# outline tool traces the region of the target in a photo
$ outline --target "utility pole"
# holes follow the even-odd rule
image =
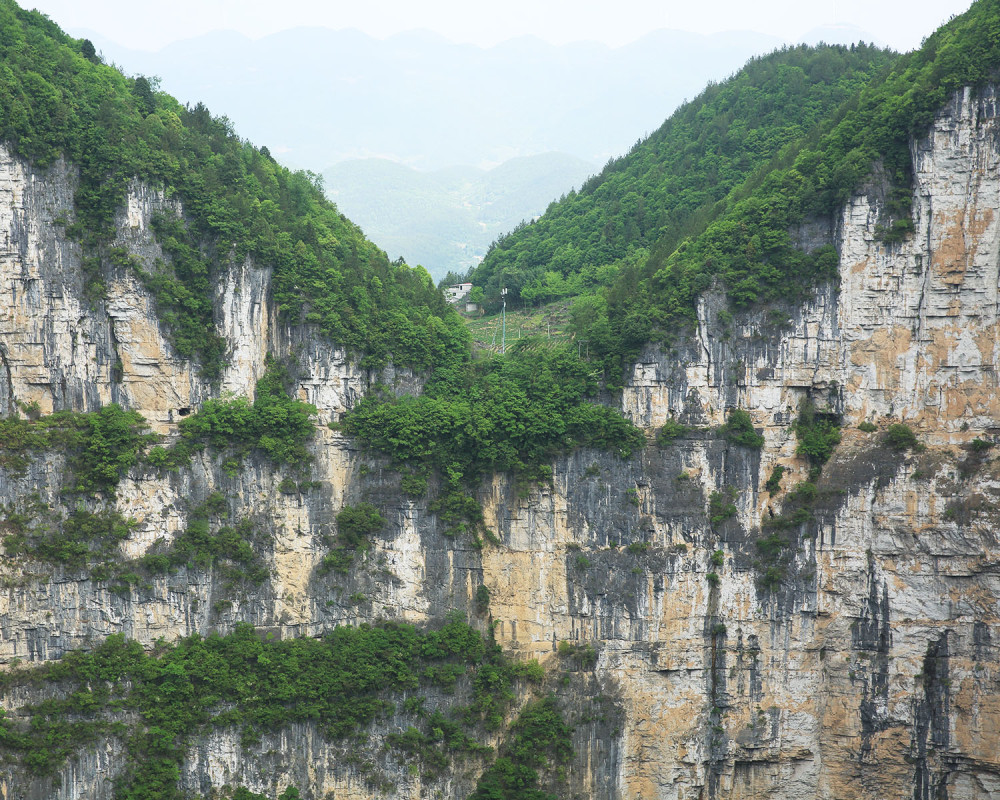
[[[505,313],[507,289],[503,288],[501,291],[502,303],[502,331],[501,354],[505,354],[505,334],[506,330],[505,323]]]

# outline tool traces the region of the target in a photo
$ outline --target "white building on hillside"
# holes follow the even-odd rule
[[[449,303],[457,303],[469,295],[473,287],[473,283],[461,283],[450,287],[445,290],[446,298]]]

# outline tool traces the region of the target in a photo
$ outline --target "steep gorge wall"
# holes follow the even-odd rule
[[[709,296],[700,304],[697,337],[671,351],[649,347],[639,360],[624,394],[623,408],[638,424],[654,428],[670,418],[692,425],[721,425],[729,408],[748,409],[767,443],[759,455],[698,433],[626,464],[581,452],[559,465],[552,489],[518,505],[500,485],[493,491],[492,519],[509,549],[484,555],[485,582],[494,589],[493,611],[510,646],[533,656],[551,651],[555,639],[600,641],[598,672],[616,676],[626,708],[620,788],[622,797],[990,797],[1000,792],[997,535],[998,470],[992,461],[976,468],[969,441],[994,439],[997,429],[998,284],[1000,280],[1000,156],[995,91],[959,94],[915,147],[914,236],[892,247],[878,241],[880,186],[853,198],[837,220],[819,226],[818,244],[831,240],[840,252],[841,280],[800,306],[722,320],[722,298]],[[804,398],[845,416],[844,439],[819,481],[821,500],[793,542],[794,560],[777,592],[760,587],[760,524],[780,512],[780,501],[762,488],[775,463],[785,466],[784,491],[808,474],[790,426]],[[855,427],[865,421],[910,424],[929,448],[920,455],[900,456]],[[708,494],[737,488],[737,517],[713,525],[704,512]],[[718,589],[705,580],[715,548],[726,553]]]
[[[320,486],[294,495],[278,492],[281,473],[251,458],[230,478],[210,453],[176,476],[134,471],[118,489],[117,509],[140,522],[124,549],[132,557],[184,528],[191,505],[217,489],[227,497],[234,517],[251,518],[263,533],[272,576],[263,586],[226,594],[217,575],[184,570],[121,595],[81,574],[8,561],[0,594],[0,660],[45,661],[119,631],[144,643],[251,622],[280,636],[313,635],[338,624],[389,618],[423,623],[459,608],[484,627],[473,600],[481,582],[491,589],[490,616],[506,651],[559,668],[561,640],[595,647],[597,666],[576,701],[583,717],[587,691],[614,699],[622,716],[578,723],[568,792],[586,798],[984,798],[1000,794],[1000,545],[997,540],[1000,463],[974,459],[967,443],[998,434],[996,380],[1000,271],[1000,131],[995,92],[958,94],[914,148],[916,234],[902,244],[885,246],[878,241],[879,186],[852,199],[839,218],[816,230],[841,252],[841,285],[822,289],[799,307],[721,320],[721,297],[703,300],[696,339],[673,350],[647,349],[623,394],[623,409],[641,426],[653,429],[671,417],[702,426],[722,423],[727,408],[747,408],[767,442],[759,453],[700,432],[627,460],[583,450],[555,463],[553,483],[522,497],[502,475],[481,489],[487,521],[502,543],[479,550],[469,540],[446,538],[424,500],[410,501],[399,491],[399,475],[324,425],[318,427],[312,476]],[[125,269],[110,276],[107,302],[85,299],[81,254],[57,221],[72,217],[73,172],[62,164],[41,175],[7,154],[0,161],[0,356],[0,407],[36,401],[44,411],[116,402],[142,412],[158,432],[171,435],[179,413],[214,393],[191,364],[175,356],[139,281]],[[298,358],[300,397],[317,405],[322,423],[345,411],[376,378],[406,390],[419,384],[406,373],[369,376],[308,330],[284,326],[270,308],[267,270],[234,264],[219,285],[217,325],[232,349],[220,391],[251,392],[268,352]],[[270,793],[294,780],[310,796],[365,798],[379,794],[338,747],[305,725],[272,736],[247,751],[230,731],[213,734],[193,747],[181,780],[193,792],[236,782]],[[760,585],[760,527],[806,470],[789,425],[804,397],[845,415],[844,440],[824,470],[811,520],[793,531],[784,578],[774,591]],[[9,770],[0,779],[0,798],[105,798],[123,762],[120,743],[113,742],[66,765],[59,786]],[[363,498],[380,506],[390,523],[362,564],[337,581],[316,572],[338,510]],[[153,212],[179,213],[177,204],[137,184],[119,225],[121,244],[145,262],[162,256],[148,230]],[[396,797],[465,797],[481,764],[428,785],[381,755]],[[22,478],[0,472],[0,494],[5,502],[34,493],[57,505],[61,467],[56,456],[35,462]],[[856,425],[905,420],[929,447],[922,453],[896,454]],[[713,522],[705,511],[710,494],[734,488],[737,514]],[[777,497],[762,488],[775,463],[789,468]],[[410,723],[393,717],[373,732],[372,753],[387,733]]]

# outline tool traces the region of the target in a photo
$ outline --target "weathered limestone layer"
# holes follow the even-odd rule
[[[524,496],[502,475],[482,487],[480,497],[499,546],[446,537],[426,501],[406,499],[397,472],[321,424],[311,474],[320,486],[284,495],[272,466],[249,458],[231,478],[210,453],[177,475],[134,470],[118,491],[117,510],[139,521],[122,557],[135,557],[184,529],[192,507],[214,490],[229,498],[232,517],[253,519],[272,577],[262,586],[227,590],[211,572],[183,571],[119,595],[84,575],[28,563],[6,563],[0,595],[0,660],[46,661],[120,631],[144,643],[251,622],[280,636],[314,635],[337,624],[392,618],[424,623],[461,609],[485,628],[490,617],[504,649],[554,668],[567,662],[556,651],[561,641],[594,647],[597,659],[587,690],[614,699],[621,719],[578,723],[567,792],[594,798],[900,798],[974,800],[1000,795],[1000,463],[969,446],[1000,434],[996,379],[1000,264],[1000,128],[995,91],[958,94],[914,148],[914,236],[888,247],[876,236],[884,190],[877,179],[837,217],[810,227],[809,245],[832,243],[840,254],[841,278],[800,305],[723,320],[721,297],[705,297],[692,342],[644,352],[621,399],[624,411],[651,432],[671,416],[698,426],[719,425],[729,408],[747,408],[767,442],[760,452],[732,446],[705,429],[625,461],[609,454],[580,451],[555,463],[553,482]],[[251,263],[233,265],[218,282],[217,326],[228,342],[230,363],[217,388],[173,352],[148,293],[128,269],[109,272],[108,300],[87,301],[80,248],[65,237],[63,221],[72,219],[73,171],[61,163],[43,174],[2,153],[0,179],[0,410],[36,401],[43,412],[117,402],[141,412],[169,437],[181,412],[220,392],[251,393],[269,353],[298,360],[300,397],[318,406],[322,424],[350,408],[374,380],[310,330],[286,325],[269,304],[269,273]],[[303,725],[265,738],[256,750],[244,750],[237,733],[225,730],[199,740],[183,768],[183,786],[201,794],[227,783],[273,793],[294,781],[307,797],[376,798],[380,791],[315,730]],[[808,474],[789,427],[803,398],[844,416],[844,439],[823,471],[809,521],[780,530],[784,544],[780,573],[769,589],[760,581],[768,560],[757,544],[791,488]],[[124,761],[121,743],[111,742],[66,765],[58,783],[27,780],[13,769],[0,774],[0,798],[106,798]],[[340,508],[363,499],[380,506],[390,523],[361,562],[337,579],[317,572]],[[465,797],[481,763],[427,785],[378,749],[386,735],[412,722],[392,717],[373,729],[370,755],[397,797]],[[149,230],[154,213],[182,213],[175,201],[137,183],[119,223],[120,244],[147,265],[163,257]],[[34,493],[58,508],[62,466],[55,456],[37,461],[20,477],[0,472],[0,501],[14,503]],[[924,452],[896,453],[856,426],[906,421],[928,447]],[[389,371],[377,377],[402,391],[419,387],[415,376]],[[776,463],[789,469],[773,496],[762,487]],[[476,614],[476,588],[490,588],[489,618]],[[712,510],[712,495],[736,507],[733,515]]]

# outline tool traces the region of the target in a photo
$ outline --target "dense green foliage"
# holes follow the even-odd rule
[[[156,439],[155,435],[146,433],[146,422],[138,412],[124,410],[114,403],[89,414],[63,411],[34,419],[24,419],[16,414],[0,419],[0,467],[23,474],[30,460],[29,454],[50,451],[60,452],[66,455],[69,472],[66,483],[66,491],[85,494],[102,493],[111,496],[122,476],[136,464],[144,449]]]
[[[883,437],[884,444],[897,451],[903,451],[913,449],[919,446],[918,440],[914,432],[908,425],[899,423],[889,425]]]
[[[556,795],[539,789],[539,770],[552,764],[556,765],[567,762],[572,754],[570,729],[563,720],[553,697],[549,697],[526,705],[512,727],[514,735],[494,764],[481,776],[476,789],[468,800],[556,800]]]
[[[658,446],[663,447],[669,446],[673,442],[691,431],[690,427],[671,418],[666,420],[656,435],[656,442]]]
[[[17,474],[25,472],[32,453],[53,451],[65,453],[69,471],[64,492],[112,495],[122,476],[139,462],[146,448],[158,441],[158,435],[146,433],[147,423],[138,412],[125,410],[113,404],[91,413],[65,412],[25,419],[16,414],[0,419],[0,466]],[[258,381],[253,405],[242,397],[206,401],[198,412],[180,421],[181,439],[169,449],[155,444],[145,455],[144,463],[156,467],[176,468],[189,462],[191,454],[207,446],[232,450],[234,459],[258,450],[275,463],[303,469],[311,459],[305,445],[315,432],[315,407],[290,397],[291,380],[284,368],[272,362],[264,376]],[[236,469],[236,461],[230,460],[230,471]]]
[[[212,271],[211,259],[201,252],[194,232],[185,225],[184,220],[176,216],[156,215],[152,220],[152,227],[163,250],[170,258],[170,265],[157,258],[152,269],[145,269],[138,261],[129,260],[129,264],[137,269],[144,283],[155,298],[158,315],[170,332],[173,345],[182,357],[200,359],[203,373],[210,377],[216,377],[223,359],[225,342],[214,329],[211,279]]]
[[[795,248],[790,233],[797,225],[816,219],[828,219],[877,168],[892,187],[884,234],[889,241],[908,231],[911,172],[910,137],[923,134],[950,92],[966,85],[980,85],[1000,64],[1000,10],[994,2],[980,2],[928,38],[921,49],[898,60],[887,77],[874,80],[832,118],[826,134],[804,138],[783,152],[775,167],[734,192],[726,199],[724,211],[706,226],[703,232],[670,252],[662,251],[649,259],[637,289],[608,312],[612,328],[648,308],[651,326],[663,329],[672,320],[691,317],[695,298],[717,278],[724,283],[730,301],[739,308],[756,302],[792,298],[801,290],[836,275],[837,258],[831,247],[821,247],[808,253]]]
[[[734,502],[737,496],[736,490],[732,487],[723,487],[722,491],[718,490],[712,492],[709,497],[708,511],[707,511],[710,521],[714,525],[719,524],[736,515],[738,509]]]
[[[810,400],[804,399],[800,405],[798,418],[793,426],[798,442],[795,454],[808,458],[810,465],[810,480],[816,480],[823,465],[827,462],[837,444],[841,442],[840,419],[837,414],[820,412]]]
[[[33,454],[49,451],[65,453],[68,470],[64,492],[113,496],[118,483],[125,473],[139,462],[146,448],[160,439],[157,435],[148,433],[145,419],[137,412],[112,404],[90,413],[63,411],[27,419],[15,414],[0,419],[0,467],[23,475]],[[290,379],[284,369],[273,363],[257,385],[255,402],[251,404],[244,398],[208,400],[197,413],[183,419],[180,424],[181,440],[169,449],[155,444],[145,455],[144,463],[154,466],[175,468],[187,464],[192,453],[209,445],[218,449],[231,448],[236,458],[257,450],[276,463],[304,469],[310,458],[305,446],[315,431],[313,406],[294,399],[288,393]]]
[[[719,434],[732,443],[752,449],[759,449],[763,447],[765,441],[763,435],[759,434],[753,426],[752,420],[748,412],[742,409],[733,409],[729,413],[725,424],[719,428]]]
[[[779,492],[782,478],[786,470],[784,466],[777,463],[772,469],[772,471],[765,484],[765,490],[773,495]]]
[[[353,506],[347,505],[339,512],[336,518],[339,539],[345,546],[354,547],[359,547],[365,544],[369,535],[382,529],[387,522],[374,506],[367,502],[363,502]]]
[[[41,13],[20,10],[12,0],[0,0],[0,140],[41,168],[63,156],[80,170],[75,200],[76,219],[68,229],[84,243],[92,286],[97,292],[107,264],[126,265],[130,260],[112,249],[114,216],[123,204],[129,182],[136,177],[167,189],[184,203],[185,220],[162,218],[155,227],[173,264],[144,265],[143,277],[149,281],[181,354],[199,356],[208,375],[217,374],[222,353],[211,317],[211,284],[226,263],[252,256],[259,266],[271,268],[273,297],[289,320],[314,323],[335,342],[364,355],[368,365],[379,366],[391,358],[397,363],[427,368],[464,331],[425,271],[392,262],[325,199],[315,175],[291,172],[237,136],[226,118],[214,118],[202,104],[186,108],[141,77],[129,78],[98,61],[89,42],[69,38]]]
[[[692,251],[705,227],[732,205],[729,197],[749,180],[757,182],[781,151],[822,126],[834,110],[852,98],[891,60],[889,53],[867,46],[786,49],[752,62],[725,83],[710,86],[703,94],[677,111],[661,128],[575,193],[551,206],[543,218],[499,241],[471,278],[493,296],[504,286],[531,303],[559,296],[575,296],[571,325],[577,337],[587,341],[589,355],[602,364],[610,381],[617,384],[622,369],[645,341],[677,333],[677,323],[691,320],[695,300],[723,270],[713,254]],[[779,283],[810,282],[814,273],[828,275],[836,264],[836,255],[826,248],[809,259],[801,259]],[[748,285],[737,290],[737,280],[728,281],[731,297],[738,302],[748,298]],[[743,244],[748,257],[771,246],[769,240]],[[685,263],[682,271],[671,266],[678,257]],[[793,249],[788,245],[781,252],[787,259]],[[770,260],[770,249],[760,255]]]
[[[140,567],[150,574],[155,575],[173,572],[182,567],[205,570],[215,568],[224,580],[227,587],[243,581],[258,585],[267,579],[269,571],[254,545],[260,545],[253,524],[248,520],[241,520],[232,525],[219,524],[228,517],[227,502],[221,494],[215,492],[190,512],[187,527],[168,545],[157,541],[138,562]]]
[[[113,563],[120,559],[119,544],[128,538],[136,523],[112,510],[105,510],[94,513],[82,508],[75,509],[65,520],[59,520],[39,499],[26,504],[23,510],[8,509],[3,520],[3,543],[5,555],[10,558],[23,554],[39,560],[73,569],[82,569],[92,562]]]
[[[471,279],[492,295],[505,285],[512,294],[533,302],[571,294],[580,294],[590,286],[608,284],[634,251],[644,249],[670,253],[684,236],[698,233],[718,202],[760,166],[769,162],[781,149],[811,131],[845,100],[854,96],[891,57],[875,47],[796,47],[753,60],[729,80],[709,86],[699,97],[681,107],[658,130],[573,193],[552,205],[541,219],[498,241]]]
[[[313,721],[330,740],[352,736],[394,708],[393,693],[417,693],[424,686],[453,686],[460,676],[470,676],[472,700],[456,721],[471,733],[481,724],[497,726],[514,695],[513,684],[520,675],[537,678],[537,665],[516,666],[505,660],[497,647],[455,617],[439,630],[421,631],[410,625],[390,624],[333,629],[320,639],[307,638],[278,641],[263,639],[248,625],[241,625],[229,636],[189,637],[171,645],[161,643],[150,655],[137,643],[115,635],[91,652],[78,651],[43,667],[5,673],[0,680],[3,691],[25,684],[58,687],[57,697],[26,708],[31,724],[19,725],[0,712],[0,748],[17,757],[33,774],[51,774],[78,748],[110,734],[124,737],[130,764],[116,785],[116,800],[171,800],[181,797],[176,785],[180,766],[191,738],[208,729],[240,726],[245,742],[294,722]],[[558,733],[562,718],[545,717],[517,727],[516,744],[530,731],[545,747],[552,735],[538,729],[544,722]]]
[[[590,367],[578,358],[574,348],[533,348],[523,339],[521,348],[508,358],[496,357],[474,364],[464,375],[435,377],[422,397],[367,397],[344,419],[343,429],[391,456],[396,464],[420,474],[437,473],[442,487],[436,508],[445,520],[460,525],[478,520],[478,505],[463,495],[465,490],[476,485],[484,475],[494,472],[513,472],[524,481],[543,480],[551,476],[549,462],[556,455],[581,445],[614,450],[625,458],[644,443],[643,435],[616,410],[587,401],[598,392],[599,384]]]
[[[763,302],[795,300],[819,283],[836,277],[838,255],[830,245],[800,250],[794,235],[799,226],[817,221],[827,224],[843,203],[872,177],[884,192],[882,239],[890,245],[911,231],[911,137],[924,135],[934,115],[957,88],[982,85],[1000,68],[1000,7],[991,0],[982,0],[930,36],[919,50],[898,59],[873,48],[793,48],[750,63],[745,70],[677,111],[660,130],[575,194],[553,205],[541,219],[501,240],[472,276],[495,295],[501,284],[534,300],[562,294],[580,294],[573,306],[573,330],[614,383],[645,341],[669,339],[693,321],[696,299],[713,285],[724,288],[731,304],[739,309]]]
[[[325,555],[320,565],[320,573],[333,572],[348,573],[357,553],[367,551],[370,545],[368,537],[385,526],[386,521],[374,506],[366,501],[354,506],[347,505],[338,514],[336,519],[338,532],[337,541],[338,546]]]
[[[243,397],[207,400],[196,413],[181,420],[179,427],[181,438],[169,451],[159,446],[152,449],[147,460],[152,465],[176,468],[187,463],[192,453],[208,446],[220,450],[233,449],[233,458],[243,457],[256,449],[277,464],[286,464],[299,468],[305,467],[311,458],[305,445],[315,432],[315,407],[290,396],[292,381],[284,367],[272,361],[264,375],[257,383],[253,404]],[[236,462],[229,462],[234,470]]]

